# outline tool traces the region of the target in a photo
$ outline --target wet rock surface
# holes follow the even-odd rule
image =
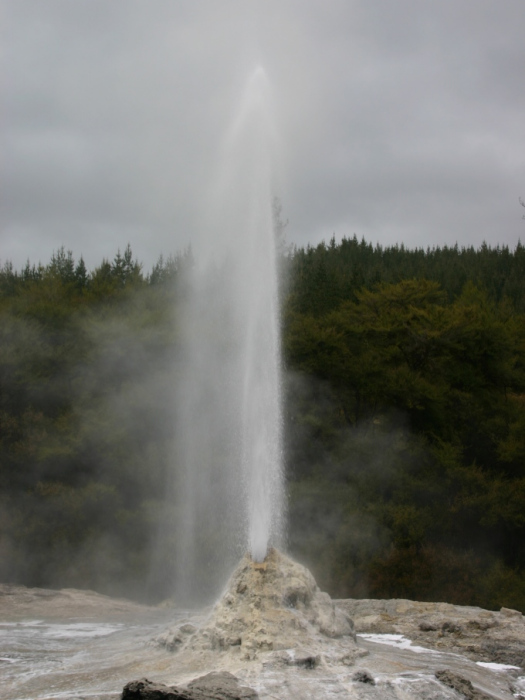
[[[354,698],[360,700],[487,700],[525,700],[525,624],[522,613],[507,609],[488,611],[477,608],[402,600],[354,600],[334,601],[320,591],[308,570],[280,554],[274,552],[262,566],[244,558],[231,578],[229,587],[214,608],[203,611],[147,608],[87,591],[48,591],[0,586],[0,685],[5,700],[86,700],[118,700],[127,685],[128,698],[216,698],[222,700],[233,697],[277,700]]]

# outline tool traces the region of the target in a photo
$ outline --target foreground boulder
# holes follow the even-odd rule
[[[191,700],[191,696],[186,693],[183,689],[176,688],[175,686],[167,686],[163,684],[158,684],[147,679],[143,679],[132,681],[126,684],[121,695],[121,700]]]
[[[227,672],[213,672],[192,681],[185,687],[169,686],[152,682],[147,679],[143,679],[126,684],[123,690],[121,700],[257,700],[258,694],[252,689],[246,686],[241,686],[235,676]]]

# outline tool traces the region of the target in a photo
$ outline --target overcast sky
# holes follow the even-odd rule
[[[168,0],[0,0],[2,117],[1,176],[1,261],[12,260],[18,269],[27,261],[48,263],[51,253],[63,245],[92,267],[129,244],[148,271],[161,252],[166,255],[187,246],[196,235],[222,143],[249,77],[259,63],[264,67],[272,87],[282,164],[281,198],[289,242],[300,245],[353,235],[384,244],[403,243],[408,246],[507,244],[514,248],[520,237],[525,242],[525,211],[517,200],[525,198],[525,0]]]

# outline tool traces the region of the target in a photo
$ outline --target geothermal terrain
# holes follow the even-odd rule
[[[318,588],[311,574],[305,568],[273,549],[261,564],[245,556],[231,576],[227,589],[214,607],[199,611],[178,610],[168,607],[147,607],[85,591],[67,589],[56,591],[10,586],[0,586],[0,688],[4,700],[101,699],[120,698],[125,685],[129,699],[172,697],[226,700],[231,697],[288,700],[293,698],[442,699],[525,698],[525,620],[520,612],[504,608],[497,612],[442,603],[426,603],[403,600],[333,600]],[[192,684],[212,671],[216,674]],[[172,692],[160,685],[177,686]]]

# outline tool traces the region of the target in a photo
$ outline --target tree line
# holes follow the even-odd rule
[[[415,249],[375,246],[355,238],[304,248],[281,248],[286,463],[289,498],[289,551],[312,568],[321,586],[337,597],[402,597],[525,610],[525,249],[501,247]],[[170,594],[169,583],[151,575],[157,533],[168,505],[164,497],[168,469],[178,469],[173,462],[173,395],[177,394],[178,315],[184,302],[186,273],[194,263],[191,250],[159,261],[147,275],[129,248],[90,271],[67,250],[56,251],[48,264],[16,270],[6,263],[0,272],[0,552],[0,579],[29,585],[90,587],[105,592],[155,601]]]

